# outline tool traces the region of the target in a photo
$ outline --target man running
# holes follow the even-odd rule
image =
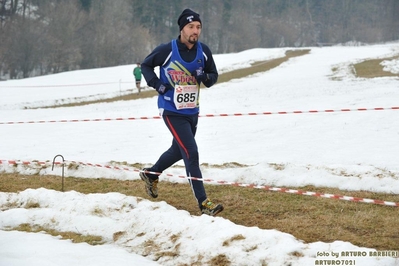
[[[161,115],[173,138],[171,147],[161,155],[157,162],[150,168],[144,168],[140,175],[141,179],[146,183],[147,193],[155,199],[158,195],[158,175],[183,158],[187,175],[200,209],[203,214],[214,216],[223,210],[223,206],[213,202],[207,197],[202,179],[202,175],[199,165],[199,156],[195,137],[199,113],[199,102],[200,84],[210,87],[216,83],[218,78],[218,72],[211,52],[208,46],[198,41],[202,28],[202,24],[199,14],[189,9],[185,9],[178,18],[178,23],[180,31],[178,38],[157,47],[146,57],[141,66],[143,75],[148,85],[156,89],[158,93],[158,107]],[[155,66],[160,68],[159,79],[154,70]]]

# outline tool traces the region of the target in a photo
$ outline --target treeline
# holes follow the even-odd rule
[[[155,46],[178,36],[177,18],[184,8],[189,7],[200,13],[203,24],[202,41],[208,44],[214,53],[225,53],[236,52],[252,48],[293,47],[300,47],[352,42],[374,43],[399,40],[399,0],[221,0],[217,1],[207,0],[196,1],[180,0],[10,0],[0,0],[0,76],[13,79],[80,69],[95,68],[135,63],[142,60]]]

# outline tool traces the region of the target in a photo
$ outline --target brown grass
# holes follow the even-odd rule
[[[306,242],[314,242],[318,241],[329,242],[337,240],[348,241],[358,246],[373,248],[380,250],[399,250],[399,209],[395,207],[384,206],[372,204],[349,202],[340,200],[267,191],[258,189],[216,185],[205,185],[208,194],[213,200],[224,204],[225,210],[219,215],[235,223],[249,227],[254,226],[264,229],[274,229],[291,234]],[[65,181],[65,191],[73,190],[83,193],[98,193],[117,192],[127,195],[146,198],[143,181],[127,181],[107,179],[96,179],[74,178],[67,177]],[[16,174],[0,174],[0,191],[7,192],[13,192],[22,191],[28,188],[37,188],[41,187],[61,191],[61,178],[57,176],[27,176]],[[178,209],[187,210],[193,215],[199,215],[199,211],[189,185],[165,182],[159,182],[159,197],[152,201],[165,201]],[[383,200],[395,202],[399,201],[399,195],[365,192],[342,191],[332,188],[317,188],[309,186],[299,189],[309,191]],[[233,241],[238,240],[243,237],[239,235],[225,243],[227,245]]]
[[[218,84],[229,81],[235,79],[241,78],[261,72],[264,72],[277,67],[291,58],[308,54],[311,50],[306,49],[304,50],[297,50],[287,51],[285,57],[275,59],[266,61],[258,61],[251,64],[251,67],[239,69],[225,73],[221,74],[218,79]]]
[[[29,224],[21,224],[17,227],[13,228],[13,230],[28,232],[42,232],[44,231],[49,234],[53,236],[59,236],[63,239],[67,239],[72,240],[73,243],[83,243],[83,242],[87,243],[91,245],[100,245],[104,243],[104,241],[101,236],[88,235],[84,235],[73,232],[63,232],[51,229],[36,225],[37,226],[33,226]]]
[[[396,74],[389,72],[383,70],[383,66],[379,64],[385,60],[389,60],[398,59],[399,57],[399,56],[394,56],[394,57],[378,59],[372,59],[364,61],[360,63],[354,64],[354,68],[356,72],[356,76],[358,77],[365,78],[388,77],[399,77],[399,74]]]

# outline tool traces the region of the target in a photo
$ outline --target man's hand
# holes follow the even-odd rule
[[[159,81],[156,86],[156,88],[155,88],[158,93],[162,95],[166,93],[169,90],[173,90],[173,87],[169,84],[161,83],[163,82]]]
[[[204,83],[202,82],[206,80],[206,76],[201,66],[200,68],[199,68],[191,73],[191,75],[195,77],[198,83],[199,84]]]

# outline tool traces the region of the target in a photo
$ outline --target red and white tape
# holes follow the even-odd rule
[[[164,174],[169,177],[176,177],[181,178],[201,181],[205,183],[209,183],[223,185],[228,185],[240,187],[245,187],[250,188],[261,189],[269,191],[301,195],[318,197],[322,198],[343,200],[347,201],[380,205],[396,207],[399,207],[399,202],[393,202],[381,200],[364,198],[340,195],[307,191],[286,188],[278,187],[272,187],[264,185],[249,184],[219,180],[208,179],[204,178],[189,177],[180,175]],[[67,161],[62,163],[60,162],[54,162],[54,164],[59,165],[66,164],[64,165],[74,164],[78,164],[86,166],[105,168],[109,169],[129,171],[138,172],[142,172],[144,171],[138,169],[126,167],[121,167],[109,165],[105,165],[93,163],[88,163],[73,161]],[[0,164],[7,165],[5,164],[14,165],[33,165],[37,164],[42,166],[43,165],[52,164],[51,162],[29,161],[5,160],[0,160]],[[145,171],[143,172],[152,174],[161,175],[161,173]]]
[[[312,114],[319,113],[332,113],[347,112],[370,111],[397,110],[399,110],[399,107],[389,107],[385,108],[381,107],[375,108],[356,108],[350,109],[346,108],[342,109],[332,109],[318,110],[296,111],[286,111],[264,112],[235,113],[207,114],[203,115],[199,115],[199,117],[214,117],[249,116],[274,115],[291,114],[304,114],[308,113]],[[80,122],[93,122],[114,121],[141,120],[160,119],[160,116],[143,116],[143,117],[111,118],[82,119],[68,119],[54,120],[20,121],[16,121],[0,122],[0,124],[29,124],[52,123],[57,123]]]
[[[107,85],[112,84],[116,84],[127,83],[131,84],[134,82],[125,82],[119,81],[121,82],[110,82],[92,83],[72,84],[64,84],[36,85],[16,85],[0,86],[3,88],[47,88],[66,87],[75,87],[90,86]]]

